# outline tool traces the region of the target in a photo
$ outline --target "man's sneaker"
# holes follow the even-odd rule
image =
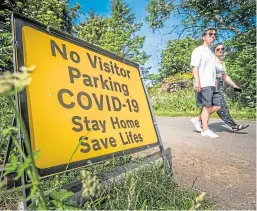
[[[195,118],[192,118],[191,121],[194,125],[196,130],[196,131],[201,132],[202,132],[201,123],[201,121],[199,121]]]
[[[209,130],[202,131],[201,134],[202,136],[212,138],[219,138],[219,136],[210,130],[208,129]]]

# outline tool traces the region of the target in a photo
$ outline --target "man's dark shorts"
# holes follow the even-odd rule
[[[215,86],[210,86],[208,87],[204,87],[200,89],[200,92],[196,92],[196,103],[197,107],[206,107],[217,106],[221,106],[221,95],[220,93]]]

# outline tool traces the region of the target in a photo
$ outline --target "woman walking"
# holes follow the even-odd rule
[[[217,113],[222,120],[228,125],[231,127],[234,132],[242,130],[247,128],[250,125],[238,125],[232,118],[229,111],[225,98],[223,91],[223,88],[224,82],[237,89],[240,89],[240,87],[236,85],[233,81],[228,75],[226,71],[225,65],[222,59],[223,54],[224,50],[224,45],[221,43],[217,43],[213,48],[214,51],[216,56],[216,79],[217,77],[216,84],[218,89],[221,93],[222,96],[221,101],[221,109],[217,111]]]

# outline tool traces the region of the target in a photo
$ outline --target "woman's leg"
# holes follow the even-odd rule
[[[222,120],[228,125],[231,127],[235,127],[237,124],[232,118],[229,111],[227,104],[225,100],[224,94],[222,92],[221,105],[221,109],[217,111],[217,113]]]

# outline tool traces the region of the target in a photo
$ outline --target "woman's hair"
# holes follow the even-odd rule
[[[221,45],[225,46],[224,45],[223,43],[216,43],[212,48],[213,51],[216,51],[214,50],[218,47],[217,46]]]

